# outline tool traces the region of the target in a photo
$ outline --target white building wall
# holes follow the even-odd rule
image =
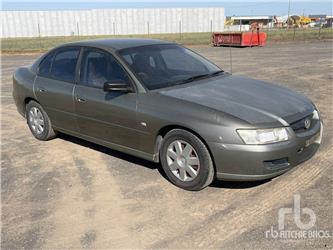
[[[39,29],[41,36],[61,36],[80,35],[112,35],[147,34],[149,29],[149,34],[168,33],[177,33],[196,32],[223,31],[225,18],[223,8],[134,8],[122,9],[98,9],[70,11],[0,11],[1,17],[1,37],[5,38],[14,37],[35,37],[39,36]]]

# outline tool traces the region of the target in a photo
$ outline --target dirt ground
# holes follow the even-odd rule
[[[1,130],[2,134],[1,183],[2,226],[1,243],[3,249],[34,248],[62,249],[67,248],[235,248],[323,248],[332,249],[333,211],[333,177],[332,173],[333,159],[332,134],[333,110],[332,96],[333,92],[332,42],[324,42],[274,44],[261,48],[232,48],[233,73],[278,83],[309,96],[321,111],[325,126],[322,145],[318,153],[310,160],[298,166],[291,171],[270,181],[250,183],[215,182],[201,192],[188,192],[171,185],[160,172],[158,165],[105,148],[88,142],[64,135],[49,142],[40,142],[33,138],[24,120],[16,111],[12,97],[12,73],[16,67],[32,62],[38,55],[20,55],[2,56]],[[278,209],[283,208],[292,208],[294,194],[301,194],[301,208],[309,208],[314,211],[316,218],[315,226],[311,230],[324,231],[329,230],[331,237],[299,239],[289,239],[266,237],[266,231],[278,227]],[[228,71],[230,48],[192,47]],[[285,218],[285,230],[300,230],[295,224],[292,214]],[[304,224],[310,219],[301,214]]]

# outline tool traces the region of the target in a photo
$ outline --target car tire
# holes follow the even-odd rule
[[[26,117],[28,125],[30,129],[30,130],[36,139],[40,140],[45,141],[52,139],[57,136],[56,135],[56,131],[54,131],[52,127],[51,122],[47,114],[40,104],[35,101],[30,101],[26,106]]]
[[[185,190],[196,191],[200,190],[212,183],[215,173],[213,162],[209,152],[204,143],[195,135],[185,130],[179,129],[174,129],[167,133],[163,139],[160,151],[160,160],[164,171],[170,181],[175,185]]]

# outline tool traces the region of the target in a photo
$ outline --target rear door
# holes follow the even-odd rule
[[[54,127],[63,129],[69,131],[77,132],[78,128],[76,124],[76,119],[74,109],[73,93],[75,80],[76,68],[80,51],[80,47],[65,47],[52,52],[44,58],[39,67],[37,77],[34,86],[34,91],[38,101],[39,101],[49,116]]]
[[[137,93],[125,93],[114,91],[107,92],[103,90],[104,83],[112,81],[119,80],[126,82],[130,85],[132,85],[131,81],[127,73],[114,57],[109,53],[105,51],[92,48],[85,48],[82,56],[79,81],[74,90],[75,105],[75,109],[77,116],[77,120],[81,135],[82,134],[108,143],[112,143],[132,148],[138,148],[138,140],[136,115],[137,97]]]

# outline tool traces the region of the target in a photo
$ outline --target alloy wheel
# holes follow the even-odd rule
[[[32,129],[34,133],[38,134],[42,134],[44,130],[44,118],[41,111],[37,108],[36,107],[32,107],[29,112],[29,122]]]
[[[184,181],[191,181],[197,177],[200,167],[200,161],[197,153],[193,147],[188,143],[184,141],[180,140],[175,140],[168,146],[166,155],[167,159],[167,164],[171,171],[179,180]]]

